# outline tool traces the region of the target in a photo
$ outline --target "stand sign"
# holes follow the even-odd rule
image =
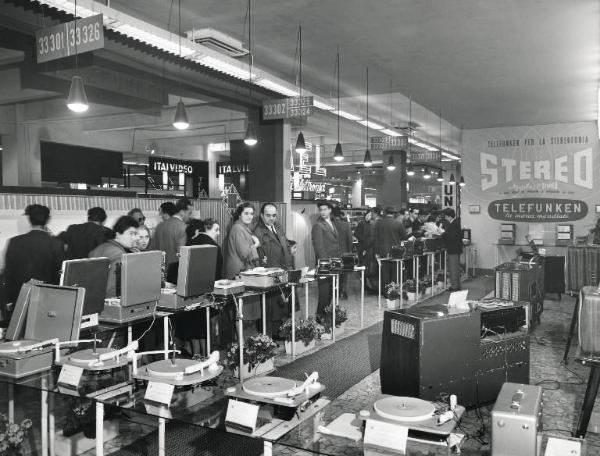
[[[296,118],[310,116],[313,114],[314,109],[312,96],[308,96],[304,97],[297,97],[282,99],[268,100],[263,102],[263,120],[271,120]]]

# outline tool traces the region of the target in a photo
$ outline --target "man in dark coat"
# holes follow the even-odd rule
[[[447,252],[448,270],[450,277],[450,282],[451,286],[449,291],[454,291],[461,290],[460,271],[460,256],[463,250],[462,231],[460,224],[460,220],[456,216],[455,210],[451,208],[446,208],[443,212],[444,218],[447,223],[447,227],[445,231],[442,235]]]
[[[74,259],[87,258],[90,252],[99,245],[112,238],[112,230],[104,226],[107,216],[105,210],[100,207],[94,207],[89,209],[87,213],[89,219],[86,223],[70,225],[65,232],[60,233],[58,237],[64,242],[66,249],[66,255],[67,259]]]
[[[192,203],[186,198],[180,198],[176,204],[176,213],[171,217],[159,224],[155,231],[152,243],[152,249],[161,250],[165,252],[165,262],[168,269],[169,265],[178,261],[178,254],[181,247],[186,245],[187,240],[186,227],[191,215],[192,209]]]
[[[24,210],[29,219],[31,229],[28,233],[11,238],[8,242],[5,259],[5,276],[7,287],[7,302],[15,302],[23,284],[31,279],[35,279],[51,284],[59,284],[60,270],[65,256],[62,242],[48,232],[47,227],[50,216],[50,208],[33,203]]]
[[[319,259],[324,259],[339,258],[341,255],[338,232],[331,218],[331,214],[333,207],[331,203],[327,201],[322,201],[317,204],[320,216],[313,225],[311,232],[311,237],[317,263]],[[322,318],[325,313],[325,308],[329,306],[333,297],[332,280],[332,276],[318,276],[318,286],[319,292],[317,310],[317,317]]]
[[[387,207],[384,213],[384,217],[377,222],[375,228],[375,241],[377,254],[381,257],[386,257],[390,254],[392,246],[398,246],[406,237],[406,232],[403,223],[394,217],[394,209],[391,207]],[[382,289],[390,282],[392,281],[395,274],[395,264],[388,261],[382,264],[381,275],[381,282]]]
[[[260,240],[260,245],[257,249],[260,264],[265,267],[272,267],[286,269],[291,269],[293,265],[293,260],[288,246],[288,242],[283,229],[277,221],[277,207],[272,203],[264,203],[261,208],[260,215],[260,219],[252,233]],[[281,293],[277,291],[267,295],[267,310],[266,315],[267,329],[267,333],[272,335],[276,333],[283,320],[289,317],[291,310],[290,306],[281,299]]]
[[[353,239],[352,230],[350,224],[346,219],[340,208],[336,206],[332,212],[335,226],[338,233],[338,239],[341,254],[353,254]],[[347,290],[347,280],[348,276],[346,272],[345,273],[340,274],[340,299],[348,299]]]

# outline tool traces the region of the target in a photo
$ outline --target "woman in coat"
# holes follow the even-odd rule
[[[242,271],[258,265],[258,256],[257,249],[260,244],[258,240],[252,233],[252,223],[254,216],[254,207],[249,203],[242,203],[237,208],[234,217],[234,222],[228,234],[226,245],[225,270],[225,278],[232,279]]]

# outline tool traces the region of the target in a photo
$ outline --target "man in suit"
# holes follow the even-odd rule
[[[169,265],[178,261],[178,254],[181,247],[186,245],[187,240],[186,227],[191,215],[192,209],[192,203],[186,198],[181,198],[176,202],[175,207],[176,213],[172,216],[157,226],[154,237],[154,241],[152,245],[154,249],[165,251],[165,259],[167,270]]]
[[[327,260],[341,256],[338,232],[331,218],[331,214],[333,207],[331,203],[327,201],[322,201],[317,204],[320,216],[318,217],[311,230],[311,237],[317,263],[319,259],[325,259]],[[318,281],[319,295],[317,309],[317,316],[322,318],[325,312],[325,308],[330,305],[333,293],[331,276],[319,276]]]
[[[455,210],[451,208],[446,208],[443,212],[444,218],[448,226],[442,236],[447,252],[448,270],[450,277],[451,286],[448,291],[456,291],[461,290],[460,271],[460,256],[463,250],[462,231],[460,224],[460,220],[456,216]]]
[[[346,219],[340,208],[337,205],[332,212],[335,227],[338,233],[338,237],[340,252],[342,254],[353,254],[353,239],[352,230],[350,224]],[[340,299],[348,299],[347,290],[347,280],[348,276],[347,273],[340,273]]]
[[[60,233],[58,237],[64,242],[66,250],[66,255],[67,259],[74,259],[87,258],[90,252],[99,245],[112,238],[112,231],[108,228],[104,226],[107,216],[105,210],[100,207],[94,207],[89,209],[87,213],[89,219],[86,223],[70,225],[65,232]]]
[[[388,206],[384,212],[384,217],[378,221],[375,227],[375,241],[377,254],[381,257],[386,257],[390,254],[392,246],[398,246],[406,237],[406,232],[403,223],[394,217],[394,208]],[[381,271],[382,289],[393,280],[395,272],[395,267],[394,263],[388,261],[383,263]]]
[[[260,240],[260,245],[257,249],[260,264],[265,267],[272,267],[286,269],[291,269],[293,265],[293,261],[286,236],[283,229],[277,220],[277,207],[272,203],[267,202],[262,205],[260,213],[260,219],[252,233]],[[291,309],[287,303],[283,302],[280,291],[267,294],[267,310],[266,314],[267,330],[267,334],[274,335],[277,331],[283,320],[289,317]]]
[[[51,284],[59,284],[60,270],[65,256],[62,242],[48,232],[47,227],[50,216],[50,211],[48,207],[36,204],[32,204],[25,209],[25,213],[28,217],[32,229],[28,233],[11,238],[8,242],[5,257],[5,276],[7,287],[7,302],[15,302],[23,284],[31,279],[35,279]]]

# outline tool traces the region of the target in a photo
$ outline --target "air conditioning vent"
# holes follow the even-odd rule
[[[199,44],[207,47],[227,56],[235,58],[246,56],[248,54],[248,50],[244,48],[242,42],[230,36],[211,28],[204,28],[185,32],[187,37],[187,38]]]

